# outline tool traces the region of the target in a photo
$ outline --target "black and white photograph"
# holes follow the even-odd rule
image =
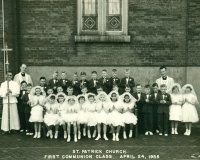
[[[0,160],[7,160],[112,160],[130,160],[135,159],[146,160],[150,159],[157,160],[169,159],[184,160],[200,159],[200,12],[200,0],[0,0],[0,147]]]

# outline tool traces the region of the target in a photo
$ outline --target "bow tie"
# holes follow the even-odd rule
[[[25,73],[21,73],[22,76],[25,77]]]
[[[155,92],[153,93],[157,93],[159,92]]]
[[[162,95],[165,95],[165,93],[162,93]]]
[[[165,76],[163,76],[162,79],[165,80],[168,78]]]
[[[141,94],[141,92],[137,92],[137,94]]]

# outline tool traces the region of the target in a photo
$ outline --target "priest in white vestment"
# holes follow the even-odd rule
[[[26,68],[27,68],[26,64],[22,64],[20,68],[20,73],[16,74],[14,78],[14,81],[18,83],[18,85],[22,86],[21,85],[21,82],[24,81],[25,81],[28,83],[26,84],[31,83],[33,85],[32,79],[30,75],[25,72]]]
[[[9,90],[7,87],[7,81],[6,81],[1,84],[0,91],[0,95],[3,99],[3,110],[2,115],[1,130],[3,130],[5,132],[9,131],[9,127],[8,112],[8,95],[10,98],[10,130],[19,130],[20,128],[20,124],[18,112],[17,105],[17,98],[15,98],[19,95],[20,91],[20,87],[17,82],[13,81],[12,82],[13,74],[10,72],[7,73],[7,78],[9,82]]]
[[[160,78],[156,80],[157,85],[158,83],[159,89],[161,85],[164,84],[167,86],[167,91],[165,92],[169,93],[172,85],[174,84],[174,79],[168,76],[167,75],[167,70],[166,66],[161,66],[160,69],[161,77]]]

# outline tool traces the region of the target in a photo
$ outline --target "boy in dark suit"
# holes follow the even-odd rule
[[[162,135],[164,133],[165,136],[168,136],[168,129],[169,113],[169,106],[172,104],[170,95],[166,93],[167,87],[165,84],[162,84],[160,87],[161,93],[157,95],[157,99],[156,102],[158,106],[158,111],[157,109],[158,117],[158,123],[159,131],[159,135]]]
[[[135,78],[130,77],[130,71],[131,70],[127,69],[125,71],[125,77],[121,79],[120,88],[121,86],[121,93],[122,95],[125,91],[125,86],[128,85],[131,87],[131,93],[133,93],[133,87],[135,86],[134,79]]]
[[[71,82],[73,89],[73,94],[76,96],[80,94],[81,92],[80,86],[80,82],[78,80],[78,76],[76,71],[73,76],[73,80]]]
[[[58,77],[58,71],[57,71],[53,73],[53,78],[49,80],[48,86],[50,87],[48,88],[53,88],[54,94],[57,94],[57,87],[59,86]]]
[[[117,76],[117,71],[118,70],[114,69],[112,71],[112,77],[110,79],[110,84],[112,89],[114,85],[118,85],[116,86],[120,87],[120,80]],[[120,88],[119,89],[120,91]]]
[[[88,88],[89,86],[89,82],[86,78],[86,73],[85,72],[81,72],[80,74],[81,78],[80,83],[80,87],[81,89],[83,85],[84,86]]]
[[[157,96],[160,92],[159,87],[157,83],[153,83],[152,86],[153,90],[152,95],[153,111],[153,131],[157,133],[159,133],[158,122],[158,112],[157,114],[158,107],[156,103]]]
[[[110,80],[111,79],[107,78],[107,70],[105,69],[103,70],[102,71],[102,78],[99,79],[99,85],[102,86],[104,93],[105,91],[108,95],[110,93],[111,87]]]
[[[22,102],[25,108],[24,113],[25,111],[25,120],[26,128],[27,132],[26,135],[33,135],[33,130],[34,132],[33,127],[33,123],[29,122],[30,115],[31,109],[31,105],[29,95],[32,88],[32,84],[28,83],[30,84],[27,84],[27,90],[22,99]]]
[[[40,77],[40,85],[45,92],[47,93],[47,91],[46,78],[44,77]]]
[[[153,106],[152,95],[150,93],[150,89],[151,91],[150,85],[145,85],[145,102],[143,106],[144,122],[144,127],[145,135],[149,135],[147,134],[153,135]]]
[[[144,131],[144,123],[143,110],[143,106],[145,102],[145,95],[146,94],[142,93],[142,86],[141,84],[137,84],[136,87],[136,92],[132,94],[133,96],[137,101],[136,100],[136,104],[138,111],[138,128],[140,133],[143,133]]]
[[[91,74],[92,78],[93,79],[89,80],[89,92],[93,93],[93,94],[97,95],[97,87],[99,83],[98,79],[97,78],[97,72],[96,71],[92,71],[92,76]]]
[[[59,85],[62,86],[63,89],[66,94],[66,91],[68,86],[72,85],[70,81],[70,80],[67,79],[67,75],[65,71],[64,71],[62,72],[61,73],[61,79],[59,79]]]
[[[72,86],[68,86],[66,95],[69,96],[75,95],[73,89],[73,87]]]
[[[19,116],[20,122],[20,132],[23,132],[25,129],[25,112],[24,114],[25,107],[22,102],[22,99],[25,93],[26,93],[27,87],[27,83],[26,81],[22,81],[21,84],[21,88],[19,96],[17,98],[18,102],[17,104]]]

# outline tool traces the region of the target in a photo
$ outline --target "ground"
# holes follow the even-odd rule
[[[184,136],[183,134],[185,130],[184,125],[181,125],[178,130],[179,135],[169,135],[168,137],[156,135],[150,136],[140,135],[136,138],[134,137],[130,139],[125,140],[120,136],[120,142],[113,142],[111,134],[108,133],[109,142],[102,139],[98,141],[84,137],[76,143],[72,139],[70,143],[68,143],[63,138],[61,134],[57,140],[53,139],[53,140],[43,138],[39,139],[33,139],[32,136],[26,136],[25,133],[13,133],[2,135],[0,135],[0,159],[3,160],[11,159],[14,160],[21,160],[28,159],[32,160],[57,159],[71,159],[66,157],[69,155],[83,155],[87,156],[92,155],[92,159],[112,159],[116,160],[120,159],[182,159],[200,159],[200,127],[198,126],[192,128],[192,134],[189,136]],[[97,150],[103,153],[93,153],[91,154],[86,152],[93,150],[93,149]],[[105,153],[107,152],[111,152],[111,150],[122,150],[122,153]],[[124,158],[129,155],[131,155],[131,158]],[[111,155],[111,158],[106,158],[106,156]]]

